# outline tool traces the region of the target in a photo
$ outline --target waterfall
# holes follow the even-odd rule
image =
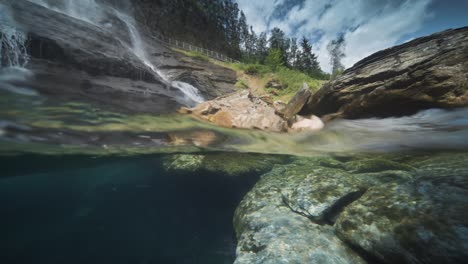
[[[29,59],[26,48],[27,36],[26,34],[12,26],[14,22],[11,16],[8,8],[2,4],[0,4],[0,67],[22,67],[26,65]]]
[[[173,86],[183,92],[185,96],[185,103],[189,106],[195,106],[196,103],[199,103],[204,101],[204,99],[200,93],[198,89],[197,89],[193,86],[187,83],[178,81],[173,81],[172,84]]]
[[[119,39],[122,43],[128,46],[129,50],[146,66],[158,77],[164,81],[169,86],[175,88],[183,94],[183,98],[174,98],[179,102],[188,106],[193,106],[197,103],[204,101],[204,99],[197,88],[187,83],[178,81],[171,81],[170,77],[161,71],[152,63],[148,57],[143,40],[137,27],[134,18],[112,7],[97,3],[95,0],[63,0],[59,1],[45,0],[28,0],[30,1],[56,11],[87,22],[106,30],[112,30],[114,26],[110,21],[113,16],[124,24],[129,35],[131,43],[128,45],[127,41]]]

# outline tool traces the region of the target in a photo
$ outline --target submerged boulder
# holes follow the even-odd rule
[[[314,114],[327,120],[335,118],[353,118],[400,116],[414,113],[419,110],[431,108],[451,108],[468,106],[468,26],[454,30],[449,30],[413,40],[404,44],[380,51],[360,61],[344,72],[342,76],[331,82],[326,84],[309,99],[305,107],[301,111],[301,115]]]
[[[263,173],[270,170],[276,164],[281,164],[287,162],[289,158],[282,156],[265,155],[242,153],[206,153],[204,154],[181,154],[169,155],[164,158],[163,163],[164,167],[168,172],[180,174],[209,173],[216,173],[231,177],[255,173]]]
[[[325,169],[309,173],[309,170],[315,167],[302,162],[295,162],[291,165],[277,166],[270,172],[263,175],[261,179],[242,201],[235,212],[234,225],[238,240],[236,264],[249,263],[365,263],[363,259],[335,236],[332,226],[316,224],[309,219],[309,215],[323,215],[324,211],[331,206],[334,197],[340,197],[338,193],[345,195],[350,190],[342,189],[332,192],[326,197],[311,190],[300,189],[301,187],[308,188],[313,180],[314,175],[319,175],[325,172]],[[324,177],[332,175],[338,171],[333,168]],[[322,200],[313,209],[312,202],[318,199]],[[320,163],[320,159],[315,159],[310,163],[316,165]],[[343,173],[337,177],[344,177]],[[331,164],[339,162],[334,160]]]
[[[468,201],[467,169],[468,155],[457,153],[413,155],[409,161],[395,155],[349,156],[298,158],[290,164],[275,166],[272,171],[263,175],[261,179],[245,197],[235,212],[234,224],[238,240],[236,263],[444,263],[462,263],[467,256],[468,234],[468,218],[466,205]]]

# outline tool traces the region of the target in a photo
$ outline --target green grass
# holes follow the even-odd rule
[[[280,82],[285,88],[281,89],[263,88],[267,92],[272,92],[272,90],[278,94],[272,98],[276,99],[281,99],[285,101],[289,101],[302,86],[303,82],[307,83],[310,89],[313,93],[319,89],[325,81],[321,80],[315,79],[302,72],[284,67],[278,67],[274,72],[269,66],[258,64],[249,64],[235,63],[227,65],[237,71],[241,71],[249,75],[255,76],[261,79],[264,86],[269,81],[273,79]]]
[[[238,79],[238,80],[235,85],[237,87],[241,89],[248,89],[249,87],[248,83],[243,79]]]
[[[176,49],[175,50],[184,54],[187,56],[199,59],[205,61],[209,61],[220,66],[229,68],[237,72],[239,77],[240,74],[246,74],[259,79],[263,86],[263,90],[271,95],[274,100],[278,100],[279,99],[288,102],[302,86],[304,82],[308,84],[311,91],[315,93],[326,81],[313,78],[306,74],[297,70],[293,70],[282,66],[276,67],[275,71],[271,67],[261,64],[230,63],[218,61],[210,58],[200,53]],[[272,79],[280,82],[285,88],[282,89],[266,88],[266,84]],[[249,89],[249,83],[240,77],[236,82],[235,86],[240,89]]]

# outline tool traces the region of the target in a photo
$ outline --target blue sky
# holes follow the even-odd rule
[[[287,35],[298,38],[304,35],[312,41],[314,51],[317,55],[322,68],[326,71],[330,71],[329,58],[326,47],[329,41],[335,38],[340,34],[344,34],[347,44],[345,50],[346,56],[343,61],[346,67],[350,67],[359,60],[375,52],[410,40],[419,37],[450,28],[456,28],[468,25],[468,0],[236,0],[246,15],[249,22],[257,33],[277,27],[281,28]]]

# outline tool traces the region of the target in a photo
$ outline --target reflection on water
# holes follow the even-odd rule
[[[282,134],[248,130],[221,128],[194,120],[186,116],[176,115],[157,116],[153,115],[124,113],[79,102],[63,102],[38,95],[34,90],[22,86],[19,80],[25,76],[29,76],[27,72],[12,71],[8,76],[3,73],[0,92],[0,154],[8,154],[26,152],[53,153],[130,154],[212,151],[232,151],[300,155],[313,155],[334,152],[379,152],[426,149],[466,149],[468,145],[466,139],[468,135],[468,109],[448,110],[430,109],[408,117],[377,119],[349,120],[340,120],[329,123],[324,130],[314,133]]]

